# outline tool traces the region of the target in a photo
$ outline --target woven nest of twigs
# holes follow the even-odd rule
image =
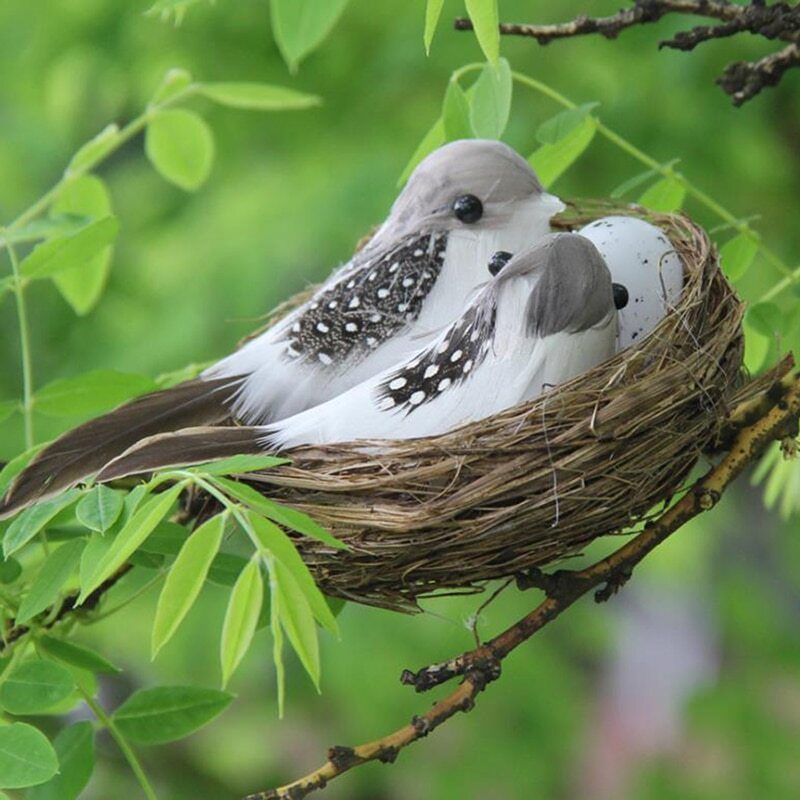
[[[297,448],[289,453],[292,464],[245,478],[266,495],[304,510],[349,545],[350,551],[335,551],[315,540],[299,537],[296,544],[325,593],[369,604],[402,609],[414,608],[418,597],[443,590],[476,592],[488,580],[508,577],[574,553],[596,537],[628,530],[677,492],[701,454],[713,448],[729,409],[749,393],[742,376],[742,305],[720,270],[717,254],[704,231],[682,215],[652,215],[637,207],[579,202],[556,222],[559,227],[571,230],[608,213],[639,215],[662,227],[686,265],[682,300],[647,338],[589,372],[515,408],[440,436],[396,443],[377,453],[360,444]]]

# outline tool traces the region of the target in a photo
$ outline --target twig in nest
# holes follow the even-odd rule
[[[646,555],[692,518],[714,507],[729,484],[760,455],[771,441],[783,438],[787,431],[796,430],[800,409],[800,376],[786,376],[781,383],[782,392],[773,394],[773,403],[759,418],[743,427],[734,438],[726,455],[675,504],[622,547],[598,563],[579,571],[559,571],[549,576],[537,570],[520,578],[521,586],[542,588],[548,595],[531,613],[484,645],[448,661],[423,668],[415,673],[406,670],[401,677],[402,682],[424,691],[460,675],[464,678],[456,690],[434,705],[432,709],[395,732],[369,743],[353,747],[335,746],[328,751],[328,759],[321,767],[302,778],[279,788],[249,795],[245,800],[299,800],[325,787],[330,780],[353,768],[372,761],[393,762],[402,749],[427,735],[460,711],[470,711],[478,694],[500,676],[502,659],[592,589],[597,588],[595,599],[600,602],[608,599],[629,579],[634,568]],[[744,415],[734,412],[739,420]]]
[[[712,18],[720,23],[715,25],[700,25],[676,34],[674,38],[660,42],[658,46],[691,52],[701,42],[729,37],[744,32],[789,43],[784,49],[752,62],[741,61],[729,64],[717,82],[737,106],[752,98],[764,88],[776,85],[789,69],[800,66],[800,6],[780,2],[768,5],[762,0],[755,0],[743,6],[726,0],[634,0],[633,5],[609,16],[594,18],[582,15],[569,22],[546,25],[502,23],[500,29],[501,34],[531,37],[543,45],[558,39],[596,33],[613,40],[626,28],[657,22],[666,15],[677,13]],[[455,30],[472,30],[472,23],[469,19],[459,18],[454,21]]]

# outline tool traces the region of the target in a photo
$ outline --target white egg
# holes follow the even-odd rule
[[[683,287],[683,263],[665,233],[659,228],[637,217],[609,216],[594,221],[576,232],[592,241],[608,265],[614,283],[622,284],[628,290],[628,304],[619,311],[618,351],[636,343],[651,332],[665,315],[679,300]]]

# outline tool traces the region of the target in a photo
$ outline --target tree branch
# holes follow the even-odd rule
[[[747,32],[772,40],[788,42],[789,46],[755,62],[736,62],[729,65],[717,82],[737,106],[761,92],[764,87],[776,85],[790,68],[800,66],[800,6],[781,1],[768,6],[763,0],[754,0],[745,6],[726,0],[634,0],[633,5],[609,16],[595,18],[582,15],[569,22],[547,25],[503,23],[499,26],[501,34],[534,38],[542,46],[555,40],[590,34],[599,34],[612,41],[626,28],[657,22],[669,14],[683,14],[711,18],[720,22],[716,25],[702,25],[676,34],[673,38],[659,43],[659,47],[690,51],[703,42]],[[458,18],[453,22],[456,30],[473,30],[470,19]]]
[[[412,672],[406,669],[401,676],[402,682],[424,691],[458,676],[464,677],[461,684],[424,715],[413,717],[410,723],[390,734],[372,742],[354,747],[333,746],[324,765],[304,777],[279,788],[249,795],[245,800],[301,800],[344,772],[371,761],[393,762],[402,749],[427,735],[460,711],[470,711],[478,694],[500,676],[502,660],[589,591],[596,587],[595,599],[599,602],[609,599],[631,576],[633,569],[644,557],[692,518],[714,507],[729,484],[760,455],[771,441],[797,435],[800,412],[800,375],[785,375],[776,391],[775,386],[766,393],[772,402],[759,418],[746,424],[735,436],[726,455],[676,503],[610,556],[582,570],[556,572],[548,576],[537,569],[519,577],[518,582],[522,588],[536,587],[544,590],[547,596],[531,613],[483,645],[450,660]],[[752,400],[745,411],[731,414],[738,420],[753,412]]]

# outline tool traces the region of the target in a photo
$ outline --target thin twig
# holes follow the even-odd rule
[[[797,435],[798,418],[800,414],[800,375],[782,381],[783,391],[778,395],[773,388],[774,401],[761,417],[740,430],[732,442],[728,453],[677,502],[636,536],[608,557],[582,570],[557,572],[549,576],[537,571],[519,578],[523,588],[534,586],[545,590],[547,597],[524,618],[482,646],[448,661],[426,667],[416,672],[405,671],[400,680],[422,692],[458,676],[464,677],[459,687],[423,715],[413,717],[410,723],[388,735],[356,747],[335,746],[328,751],[328,759],[322,766],[304,777],[278,788],[249,795],[245,800],[299,800],[326,786],[329,781],[349,770],[371,761],[393,762],[403,748],[426,736],[460,711],[470,711],[478,694],[500,676],[501,662],[510,653],[593,588],[598,588],[594,598],[600,602],[608,599],[630,578],[633,568],[651,551],[692,518],[714,507],[729,484],[760,455],[771,441]],[[739,419],[746,415],[733,413]]]
[[[788,42],[788,46],[779,51],[753,62],[736,62],[729,65],[717,82],[737,106],[752,98],[764,88],[776,85],[789,69],[800,66],[800,6],[779,2],[770,5],[758,0],[745,5],[722,0],[634,0],[633,5],[607,17],[590,17],[582,15],[569,22],[543,25],[532,24],[502,23],[499,28],[501,34],[533,38],[543,46],[555,40],[590,34],[598,34],[612,41],[624,30],[636,26],[654,23],[671,14],[683,14],[716,19],[719,24],[697,26],[677,34],[671,39],[660,42],[659,47],[690,51],[703,42],[724,38],[747,32],[767,39]],[[473,30],[471,19],[458,18],[454,22],[455,30]]]

